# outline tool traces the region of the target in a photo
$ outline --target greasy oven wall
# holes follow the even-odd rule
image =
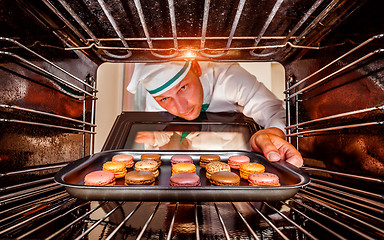
[[[306,165],[320,167],[335,171],[350,172],[365,175],[384,175],[384,130],[383,126],[384,114],[384,68],[383,51],[384,37],[382,33],[384,26],[379,8],[376,11],[374,1],[371,1],[354,13],[354,17],[350,18],[326,37],[318,36],[321,40],[323,48],[319,51],[301,51],[294,60],[287,61],[285,65],[288,91],[286,97],[289,101],[290,125],[295,127],[289,129],[292,136],[292,142],[306,158]],[[332,24],[324,21],[323,25]]]
[[[51,29],[34,18],[28,13],[20,10],[15,1],[2,1],[0,8],[2,9],[0,64],[0,166],[3,172],[35,166],[66,162],[79,158],[90,153],[90,138],[92,130],[90,124],[84,124],[92,121],[92,96],[84,93],[94,91],[80,81],[86,82],[89,86],[93,86],[97,67],[98,65],[82,54],[54,48],[46,46],[64,46],[57,36],[53,35]],[[16,37],[12,40],[4,37]]]

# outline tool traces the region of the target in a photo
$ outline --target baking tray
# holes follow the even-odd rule
[[[62,168],[55,176],[55,181],[60,184],[64,185],[69,194],[77,198],[89,200],[160,201],[212,201],[216,202],[223,201],[276,201],[288,199],[296,194],[300,188],[306,185],[310,182],[308,175],[296,167],[283,161],[270,163],[263,155],[254,152],[242,151],[156,151],[114,150],[97,153],[75,161]],[[247,180],[241,179],[240,186],[219,186],[211,185],[209,181],[206,177],[206,171],[199,166],[199,160],[201,155],[205,155],[209,154],[214,154],[221,157],[221,161],[226,162],[230,156],[239,155],[247,155],[252,161],[265,165],[265,172],[269,172],[279,175],[281,186],[275,187],[266,187],[250,186]],[[160,173],[156,180],[154,185],[134,185],[124,186],[124,178],[116,180],[116,186],[91,186],[85,185],[83,180],[86,174],[98,170],[102,170],[103,163],[110,161],[114,155],[121,154],[128,154],[133,156],[135,162],[140,160],[141,154],[161,154],[162,165],[159,168]],[[195,187],[173,187],[169,185],[169,181],[172,169],[170,161],[171,157],[177,154],[185,154],[191,156],[196,166],[196,173],[200,176],[201,186]],[[239,174],[238,170],[231,171]],[[127,170],[132,171],[133,167]]]

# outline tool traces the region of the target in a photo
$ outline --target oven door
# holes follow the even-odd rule
[[[102,151],[119,149],[134,150],[219,150],[243,150],[250,151],[249,141],[250,137],[260,128],[252,119],[247,117],[240,113],[203,113],[196,119],[192,121],[188,121],[174,116],[166,112],[124,112],[118,116],[104,145]]]

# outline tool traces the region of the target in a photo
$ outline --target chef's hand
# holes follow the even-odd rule
[[[250,142],[251,147],[253,151],[259,152],[264,154],[267,159],[272,162],[282,160],[284,160],[300,168],[303,164],[303,160],[301,155],[292,144],[288,143],[285,139],[285,135],[283,131],[277,128],[270,128],[264,129],[257,132],[251,137]]]
[[[151,132],[141,131],[137,133],[135,140],[135,142],[140,143],[145,143],[149,144],[153,146],[155,143],[155,137],[153,133],[154,132]]]

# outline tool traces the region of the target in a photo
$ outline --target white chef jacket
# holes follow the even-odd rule
[[[265,87],[263,83],[257,81],[256,77],[248,72],[237,63],[224,63],[202,62],[200,65],[202,72],[200,79],[203,89],[204,95],[203,104],[210,104],[206,112],[240,112],[249,117],[253,118],[255,122],[265,128],[276,127],[285,132],[285,111],[283,101],[279,100],[272,92]],[[146,94],[146,111],[167,111],[159,105],[149,93]]]

